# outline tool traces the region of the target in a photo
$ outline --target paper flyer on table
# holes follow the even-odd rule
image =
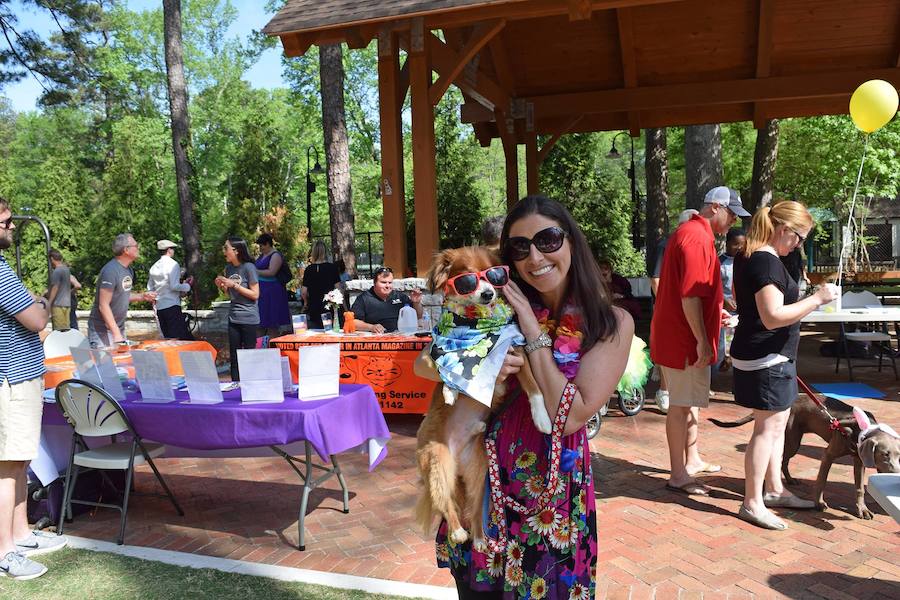
[[[181,361],[189,396],[189,402],[195,404],[211,404],[220,403],[224,401],[212,355],[205,351],[184,351],[178,353]]]
[[[102,388],[103,384],[89,348],[71,347],[70,352],[75,364],[75,377],[82,380],[93,384]]]
[[[276,349],[250,349],[246,350],[238,349],[237,353],[239,369],[241,394],[242,402],[246,403],[269,402],[283,402],[284,398],[281,359],[280,351]]]
[[[338,396],[339,389],[340,344],[323,344],[312,346],[303,346],[298,349],[299,355],[298,381],[299,385],[298,396],[301,400],[310,400]]]
[[[90,352],[94,362],[97,366],[100,378],[103,383],[103,387],[112,397],[118,401],[125,401],[125,392],[117,370],[109,352],[97,349],[91,349]]]
[[[133,359],[137,381],[140,388],[142,400],[146,402],[171,402],[175,400],[174,392],[172,388],[165,357],[161,352],[132,350],[131,354]]]
[[[293,391],[293,385],[289,361],[288,357],[281,356],[282,385],[284,393],[289,393]]]

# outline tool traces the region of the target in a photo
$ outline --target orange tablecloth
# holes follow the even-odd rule
[[[413,370],[414,362],[423,348],[430,343],[431,337],[402,336],[395,334],[377,335],[355,334],[323,334],[312,333],[304,335],[288,335],[270,340],[270,345],[279,349],[282,355],[288,357],[294,381],[297,381],[299,356],[297,350],[301,346],[335,343],[341,343],[340,376],[341,383],[358,383],[371,385],[384,413],[401,413],[424,414],[428,408],[436,385],[434,381],[418,377]]]
[[[133,349],[158,351],[164,354],[170,375],[183,375],[183,371],[178,353],[184,351],[209,351],[215,359],[217,353],[214,347],[207,342],[203,341],[159,340],[147,340],[134,347]],[[45,360],[45,366],[47,370],[44,376],[45,389],[55,387],[61,382],[72,377],[75,369],[75,363],[70,356],[61,356]],[[115,365],[129,368],[130,376],[133,376],[132,359],[130,352],[112,354]]]

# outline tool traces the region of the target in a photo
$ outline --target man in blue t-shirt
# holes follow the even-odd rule
[[[41,430],[44,363],[43,348],[38,333],[47,326],[50,311],[46,300],[29,292],[18,278],[4,257],[0,253],[0,575],[16,579],[34,579],[47,571],[45,566],[28,558],[28,554],[48,552],[65,546],[65,538],[28,530],[26,499],[27,495],[26,469],[30,461],[37,457]],[[0,197],[0,252],[12,246],[14,225],[8,202]]]

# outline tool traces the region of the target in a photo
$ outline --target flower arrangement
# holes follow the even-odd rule
[[[343,306],[344,299],[343,294],[340,289],[331,289],[323,298],[326,305],[330,310],[334,310],[339,308]]]

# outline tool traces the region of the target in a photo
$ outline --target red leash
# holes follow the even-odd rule
[[[838,431],[845,437],[849,437],[849,435],[836,418],[829,412],[824,404],[813,390],[798,376],[796,378],[799,386],[811,399],[825,414],[829,420],[830,424],[830,429]]]

